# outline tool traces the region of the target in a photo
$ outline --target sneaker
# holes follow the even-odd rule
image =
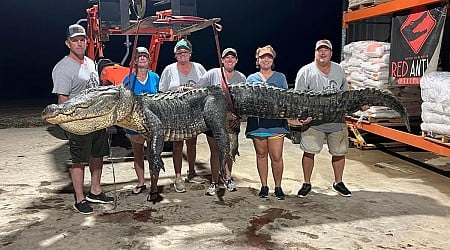
[[[342,196],[346,197],[350,197],[352,196],[351,192],[347,189],[343,182],[338,182],[340,183],[333,183],[332,189],[337,192]]]
[[[93,212],[93,211],[92,207],[88,204],[87,199],[86,201],[85,199],[80,202],[73,205],[73,208],[78,212],[85,215],[92,214]]]
[[[281,187],[275,187],[275,189],[274,193],[278,200],[283,200],[285,199],[285,195]]]
[[[218,187],[217,183],[212,182],[208,188],[205,193],[205,195],[210,196],[214,196],[216,193],[218,189]]]
[[[202,184],[206,182],[205,179],[202,178],[195,173],[190,175],[188,170],[188,174],[186,178],[185,179],[186,182],[191,183]]]
[[[183,179],[180,177],[179,177],[175,179],[174,185],[175,191],[179,193],[183,193],[187,191],[186,190]]]
[[[103,192],[99,193],[101,194],[96,195],[90,192],[89,192],[86,197],[86,200],[93,203],[99,203],[106,204],[115,202],[113,197],[105,196],[107,195]]]
[[[234,181],[230,178],[230,179],[225,180],[225,185],[228,191],[231,192],[237,191],[237,189],[236,189]]]
[[[303,184],[300,190],[298,191],[297,196],[301,198],[306,198],[310,192],[312,188],[312,187],[310,183],[303,183]]]
[[[258,196],[261,198],[267,198],[268,196],[269,189],[268,186],[262,186]]]

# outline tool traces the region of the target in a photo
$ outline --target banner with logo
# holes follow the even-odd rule
[[[426,73],[436,70],[439,59],[444,24],[447,12],[447,5],[437,4],[439,5],[422,6],[412,9],[406,13],[395,15],[392,19],[390,65],[391,84],[407,85],[408,84],[419,84],[422,76]]]

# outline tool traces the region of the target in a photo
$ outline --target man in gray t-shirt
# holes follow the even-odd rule
[[[246,81],[245,75],[235,69],[238,59],[236,50],[232,48],[226,48],[222,53],[222,57],[223,71],[227,84],[242,83]],[[218,149],[213,137],[212,131],[210,130],[205,132],[210,149],[210,164],[212,175],[211,183],[204,195],[213,196],[218,189],[219,171],[219,160]],[[195,86],[196,88],[216,85],[220,86],[223,80],[221,68],[213,68],[208,71],[200,78],[199,83]],[[231,159],[227,161],[225,184],[229,192],[236,191],[235,182],[231,179],[232,161]]]
[[[311,185],[310,181],[314,164],[314,156],[320,152],[324,144],[327,143],[332,159],[331,161],[334,172],[334,182],[332,188],[341,195],[347,197],[351,197],[351,192],[347,189],[342,180],[345,163],[345,156],[348,151],[348,131],[343,117],[342,123],[327,123],[316,126],[312,126],[305,131],[301,133],[301,138],[300,147],[304,152],[302,160],[302,164],[304,177],[304,183],[298,192],[298,196],[303,198],[307,196],[311,190]],[[348,90],[345,73],[339,64],[331,61],[332,53],[332,43],[328,40],[320,40],[316,42],[315,51],[315,60],[311,63],[302,67],[298,72],[295,83],[295,90],[304,92],[327,93],[334,93]]]
[[[105,195],[100,184],[103,164],[103,157],[109,154],[108,136],[105,129],[85,135],[77,135],[66,132],[67,136],[68,134],[72,166],[70,170],[72,182],[75,194],[75,203],[72,207],[81,214],[90,214],[94,211],[87,201],[98,203],[112,203],[114,199]],[[54,87],[52,92],[58,96],[58,103],[64,103],[85,89],[98,85],[98,75],[93,61],[85,55],[87,43],[87,36],[85,30],[81,25],[73,24],[68,27],[65,43],[69,50],[69,54],[59,61],[53,69],[52,74],[53,83]],[[89,165],[91,176],[91,186],[86,198],[84,194],[84,173],[85,165]]]

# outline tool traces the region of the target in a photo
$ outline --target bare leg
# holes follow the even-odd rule
[[[314,154],[306,153],[306,151],[303,155],[302,160],[302,165],[304,178],[304,182],[306,183],[310,183],[313,169],[314,165]]]
[[[176,178],[181,177],[182,161],[182,157],[183,151],[184,141],[174,141],[173,144],[173,162]]]
[[[332,156],[332,164],[334,172],[335,180],[336,183],[342,182],[343,173],[345,164],[345,156]]]
[[[257,167],[260,178],[260,179],[262,186],[267,186],[268,168],[268,152],[267,139],[262,139],[254,138],[252,139],[256,153],[257,161]]]
[[[103,162],[103,158],[92,158],[91,157],[89,167],[90,165],[91,181],[91,193],[95,194],[99,194],[103,191],[102,190],[100,182],[102,173]]]
[[[75,194],[76,199],[76,203],[78,203],[85,199],[83,187],[84,181],[84,170],[85,166],[81,164],[75,163],[74,163],[70,169],[72,182]]]
[[[131,140],[132,150],[133,148],[134,162],[134,168],[138,179],[138,183],[137,186],[142,186],[145,184],[145,180],[144,159],[144,154],[145,156],[144,148],[144,144],[142,144],[135,142]],[[140,191],[135,189],[134,192]]]
[[[196,153],[197,136],[195,136],[190,139],[186,140],[187,152],[187,158],[189,166],[189,173],[194,174],[195,172]]]
[[[267,140],[268,144],[269,155],[271,159],[271,162],[272,172],[275,184],[275,187],[281,187],[281,184],[284,166],[283,161],[283,149],[284,137],[279,137],[281,138],[275,138],[269,139]]]

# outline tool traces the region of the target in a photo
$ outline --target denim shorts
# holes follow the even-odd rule
[[[323,144],[327,143],[329,152],[332,156],[344,156],[348,151],[349,146],[348,131],[346,127],[341,130],[336,132],[326,133],[317,130],[313,128],[310,128],[303,132],[301,134],[300,148],[305,152],[313,154],[319,154],[323,147]]]

